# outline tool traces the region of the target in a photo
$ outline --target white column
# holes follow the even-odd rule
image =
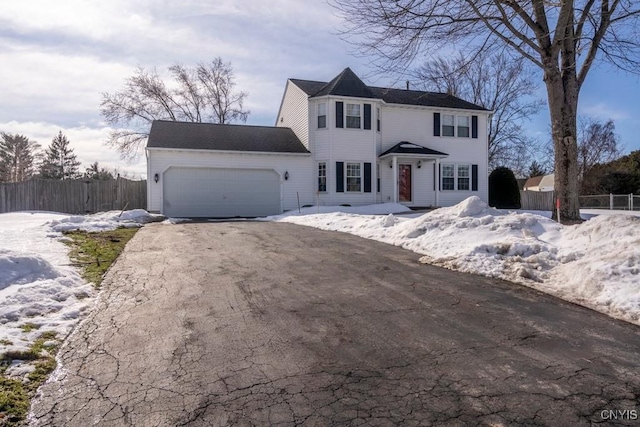
[[[439,201],[440,177],[439,171],[440,167],[440,163],[438,158],[436,158],[435,161],[435,181],[436,179],[435,186],[435,206],[439,208]]]
[[[398,203],[398,181],[399,177],[398,172],[398,168],[397,157],[394,155],[392,158],[392,163],[393,185],[393,202]]]

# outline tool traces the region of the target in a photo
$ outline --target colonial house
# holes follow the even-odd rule
[[[157,121],[153,123],[147,144],[148,172],[148,209],[170,216],[202,217],[257,216],[276,214],[305,205],[359,205],[396,202],[412,207],[433,207],[453,205],[472,195],[488,200],[488,127],[491,111],[447,94],[368,86],[348,68],[329,82],[288,79],[274,127]]]

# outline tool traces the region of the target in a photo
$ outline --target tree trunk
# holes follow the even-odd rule
[[[545,72],[545,83],[547,89],[555,157],[554,184],[556,198],[560,200],[560,222],[566,222],[581,221],[579,205],[577,142],[577,110],[579,87],[575,74],[566,71],[562,73],[557,69]],[[558,220],[555,205],[552,218]]]

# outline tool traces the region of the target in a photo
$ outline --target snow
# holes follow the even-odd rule
[[[345,232],[406,248],[422,255],[421,261],[450,269],[513,281],[588,307],[617,318],[640,325],[640,218],[631,215],[601,214],[579,225],[563,226],[549,219],[550,214],[541,215],[534,212],[512,212],[491,208],[474,195],[454,206],[435,210],[422,214],[398,215],[404,206],[391,204],[375,205],[357,208],[357,212],[348,212],[342,207],[322,207],[319,214],[317,208],[307,208],[302,214],[290,213],[268,218],[273,221],[289,222],[323,229]]]
[[[24,212],[0,214],[0,352],[27,350],[32,343],[45,331],[55,331],[60,339],[67,336],[79,319],[92,307],[96,293],[92,284],[86,283],[70,262],[68,255],[69,249],[63,242],[64,238],[62,232],[69,230],[104,231],[123,226],[130,228],[157,219],[142,209],[122,212],[115,211],[83,216],[78,216],[49,212]],[[19,375],[28,367],[11,369]],[[27,323],[34,329],[25,331]]]

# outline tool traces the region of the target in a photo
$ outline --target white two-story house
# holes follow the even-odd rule
[[[147,146],[148,168],[148,209],[172,216],[211,217],[270,215],[306,205],[357,205],[396,202],[412,207],[451,206],[474,194],[486,201],[488,197],[488,128],[491,112],[476,105],[446,94],[368,86],[348,68],[329,82],[289,79],[286,85],[275,127],[206,124],[159,121],[153,123]]]

